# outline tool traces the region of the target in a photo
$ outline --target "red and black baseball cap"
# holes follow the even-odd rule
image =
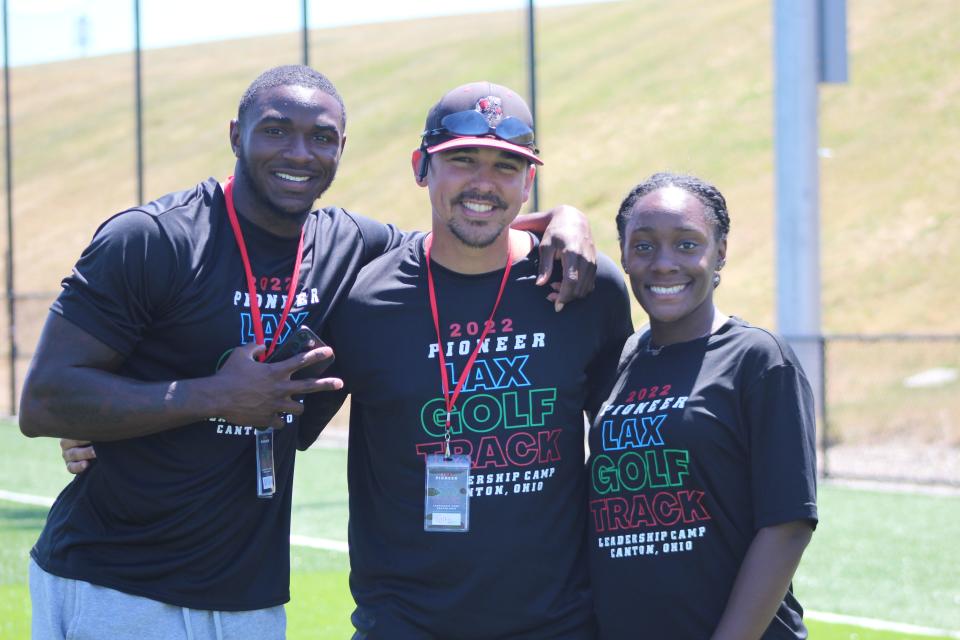
[[[533,163],[542,165],[535,142],[532,115],[525,101],[516,93],[504,86],[483,81],[470,83],[456,88],[444,95],[429,111],[422,136],[421,149],[430,154],[450,149],[466,147],[488,147],[501,149],[520,156]]]

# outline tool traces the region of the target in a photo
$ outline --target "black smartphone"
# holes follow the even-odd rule
[[[276,348],[266,362],[276,362],[288,359],[300,353],[327,345],[306,325],[300,325],[287,339]],[[333,356],[322,362],[297,370],[291,377],[292,379],[309,378],[319,378],[334,361]]]

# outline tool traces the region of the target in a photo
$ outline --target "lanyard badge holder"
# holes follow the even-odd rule
[[[450,455],[448,443],[444,454],[431,454],[427,456],[426,465],[424,530],[434,532],[469,532],[469,484],[471,464],[470,456],[464,455]],[[449,427],[446,438],[449,442]]]
[[[256,429],[257,497],[262,498],[270,498],[274,495],[276,488],[274,469],[274,456],[273,451],[275,430],[270,428],[264,430]],[[276,362],[284,360],[309,349],[323,344],[319,337],[306,325],[301,325],[267,358],[267,362]],[[318,371],[315,365],[306,370],[318,376],[323,370]],[[324,368],[333,360],[330,358]],[[289,414],[285,414],[288,419]]]
[[[249,295],[251,318],[256,342],[261,345],[265,343],[264,330],[257,300],[256,282],[235,209],[233,197],[233,177],[231,176],[223,186],[225,200],[228,217],[243,263]],[[276,491],[276,482],[274,462],[274,429],[255,429],[256,447],[257,498],[272,498]],[[302,228],[287,297],[287,301],[278,324],[277,332],[269,346],[260,357],[260,361],[266,361],[277,346],[280,328],[284,327],[295,297],[302,257],[304,231]]]
[[[276,490],[274,467],[274,431],[271,427],[264,430],[255,429],[256,447],[257,493],[257,497],[267,499],[272,498]]]
[[[496,300],[475,348],[466,363],[455,388],[451,394],[443,348],[439,348],[438,359],[440,367],[441,382],[446,408],[444,440],[444,454],[427,454],[426,465],[424,521],[424,530],[430,532],[469,532],[470,507],[469,490],[471,460],[469,455],[452,455],[450,446],[451,430],[451,415],[464,383],[476,359],[482,344],[493,325],[492,321],[502,296],[512,265],[511,255],[508,250],[507,262]],[[435,288],[430,265],[430,251],[432,244],[432,235],[424,240],[425,258],[428,274],[428,290],[438,345],[442,345]]]

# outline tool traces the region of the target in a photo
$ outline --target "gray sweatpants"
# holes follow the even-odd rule
[[[59,577],[46,572],[31,559],[29,565],[29,579],[32,604],[32,640],[284,640],[286,620],[283,606],[249,611],[225,612],[183,608],[80,581]]]

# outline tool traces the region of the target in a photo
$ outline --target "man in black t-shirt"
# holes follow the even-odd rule
[[[429,638],[591,640],[595,635],[585,559],[586,479],[584,472],[584,411],[592,414],[603,400],[624,340],[631,332],[629,304],[622,276],[611,260],[601,256],[595,293],[557,313],[534,285],[538,267],[535,237],[508,228],[528,195],[539,160],[530,113],[522,99],[505,87],[481,81],[450,90],[429,113],[421,146],[411,158],[417,183],[429,190],[433,233],[415,236],[362,269],[353,290],[329,319],[327,339],[337,352],[337,369],[346,384],[342,393],[312,395],[308,402],[324,403],[351,393],[349,465],[351,588],[357,607],[352,617],[356,640]],[[304,421],[301,447],[309,446],[320,425]]]
[[[27,436],[50,436],[96,441],[97,462],[62,491],[30,556],[34,637],[162,638],[177,637],[280,638],[285,634],[282,604],[289,599],[289,531],[293,462],[302,405],[291,398],[337,388],[340,380],[311,376],[291,380],[291,375],[329,358],[329,349],[315,349],[276,363],[261,362],[301,324],[321,330],[364,264],[401,243],[403,235],[393,228],[333,207],[313,211],[314,202],[333,181],[345,141],[345,112],[341,98],[327,78],[308,67],[290,66],[265,71],[245,92],[229,133],[236,159],[235,176],[221,184],[214,179],[113,216],[102,225],[74,268],[50,313],[25,382],[20,409],[20,428]],[[258,475],[255,428],[273,427],[273,475]],[[566,229],[566,239],[573,240],[581,231]],[[259,500],[258,487],[273,498]],[[543,217],[530,222],[542,230]]]

